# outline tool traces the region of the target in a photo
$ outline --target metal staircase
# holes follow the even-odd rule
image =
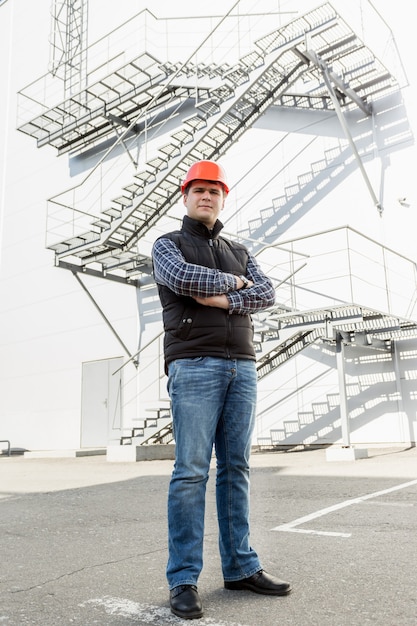
[[[91,147],[97,140],[102,139],[114,132],[115,127],[127,128],[143,108],[150,116],[154,109],[168,108],[174,102],[192,97],[195,87],[191,82],[187,87],[186,80],[179,85],[166,84],[168,80],[178,69],[172,64],[163,62],[146,52],[133,59],[127,64],[123,64],[106,77],[95,82],[83,90],[42,113],[20,126],[19,130],[36,138],[38,148],[48,144],[58,149],[58,154],[81,149],[87,145]],[[197,75],[220,74],[222,68],[213,67],[201,67],[194,69]],[[137,134],[141,128],[139,123],[131,128],[132,134]],[[199,90],[199,98],[207,96],[207,91],[202,86]]]
[[[160,61],[147,52],[112,70],[110,74],[56,105],[43,108],[41,113],[20,126],[19,130],[36,138],[39,146],[48,144],[56,147],[59,153],[86,148],[121,129],[116,144],[135,133],[140,140],[144,130],[161,119],[169,119],[175,109],[177,128],[157,153],[105,209],[91,211],[91,220],[87,230],[85,212],[79,221],[76,206],[69,205],[58,196],[49,200],[49,206],[67,210],[68,223],[73,224],[73,235],[47,246],[55,252],[56,264],[85,272],[101,271],[103,277],[122,276],[128,281],[139,275],[150,271],[150,259],[138,251],[138,242],[179,199],[179,184],[191,163],[201,158],[218,159],[274,104],[324,110],[334,109],[334,104],[329,96],[321,66],[311,60],[317,59],[329,69],[338,94],[339,103],[345,110],[360,107],[368,116],[371,112],[371,99],[387,94],[396,87],[395,80],[330,5],[326,3],[257,40],[253,50],[232,66],[211,64],[178,64]]]
[[[257,40],[253,50],[233,65],[178,63],[164,62],[146,52],[112,69],[109,74],[88,84],[85,88],[56,104],[42,107],[40,112],[19,126],[19,130],[35,138],[38,146],[51,145],[61,154],[71,151],[80,152],[117,135],[114,146],[120,146],[126,140],[146,141],[146,133],[164,120],[176,125],[154,155],[103,209],[81,210],[61,194],[49,200],[48,210],[64,212],[66,224],[71,225],[71,235],[47,245],[54,252],[56,265],[80,272],[131,283],[144,274],[151,274],[151,258],[140,249],[142,238],[165,216],[180,198],[179,184],[191,164],[200,159],[219,159],[273,105],[315,110],[335,110],[335,103],[327,90],[323,67],[332,80],[339,106],[345,110],[361,108],[365,115],[372,115],[372,101],[398,88],[393,77],[327,2],[326,3]],[[301,312],[275,307],[255,323],[264,351],[268,341],[274,342],[274,347],[262,353],[257,362],[258,379],[263,378],[281,364],[318,340],[350,342],[360,335],[366,336],[368,343],[384,349],[394,337],[417,336],[417,325],[412,321],[354,304]],[[147,433],[144,443],[166,443],[172,440],[172,425],[164,423],[161,428],[156,422],[153,434]],[[269,209],[258,220],[250,221],[247,233],[251,236],[265,233],[265,219],[271,218]],[[295,196],[307,184],[314,184],[314,176],[321,173],[321,163],[315,171],[302,176],[294,187]],[[120,443],[132,443],[145,432],[135,429]],[[292,332],[286,340],[279,339],[283,329]]]
[[[77,257],[83,266],[99,262],[106,274],[117,268],[122,267],[128,278],[138,273],[136,243],[173,205],[180,197],[179,183],[192,163],[200,159],[218,159],[251,126],[274,100],[277,92],[286,88],[302,74],[304,64],[294,55],[294,63],[290,72],[284,76],[278,58],[272,58],[264,67],[253,70],[251,74],[252,81],[248,83],[248,74],[246,69],[242,79],[241,67],[230,73],[221,86],[211,90],[211,97],[200,104],[193,115],[183,119],[182,128],[171,136],[169,143],[160,149],[161,155],[147,163],[147,169],[135,175],[133,182],[122,190],[122,195],[114,200],[111,207],[104,211],[102,219],[93,223],[91,232],[83,233],[51,247],[55,251],[57,263],[63,258]],[[265,80],[274,82],[274,87],[267,90],[264,85]]]
[[[274,317],[279,329],[296,329],[295,334],[257,360],[258,381],[277,367],[317,340],[333,344],[336,353],[340,351],[340,344],[382,351],[391,353],[393,340],[417,339],[417,322],[406,318],[384,313],[374,309],[353,304],[305,311],[294,311],[290,313],[271,312],[271,321]],[[350,385],[346,385],[344,375],[339,372],[340,394],[330,394],[325,403],[313,403],[311,412],[299,412],[296,420],[283,420],[281,428],[270,430],[270,437],[258,438],[258,444],[264,448],[289,448],[299,445],[301,437],[305,444],[317,442],[319,432],[323,438],[323,429],[329,434],[337,429],[339,438],[340,426],[335,427],[335,422],[341,418],[342,423],[341,427],[343,438],[349,438],[349,430],[347,408],[347,398]],[[358,392],[355,385],[349,396],[357,398]]]
[[[363,346],[386,351],[391,351],[391,341],[396,339],[417,338],[417,322],[378,311],[374,309],[353,304],[317,309],[309,311],[284,311],[281,307],[277,306],[267,311],[261,322],[261,331],[264,349],[268,341],[274,341],[275,345],[256,360],[258,382],[283,364],[317,341],[326,341],[335,345],[337,341],[342,341],[346,344]],[[173,439],[172,423],[166,420],[168,414],[164,411],[163,420],[153,422],[153,432],[145,437],[137,428],[121,438],[121,444],[148,444],[171,443]],[[271,431],[271,440],[259,442],[263,445],[279,445],[284,431],[279,429],[276,433]],[[291,330],[290,336],[283,340],[279,340],[279,333]],[[255,316],[255,333],[258,329],[259,322]],[[291,428],[287,423],[286,428]],[[297,420],[297,426],[301,420]]]
[[[305,55],[307,49],[312,49],[326,64],[331,65],[335,81],[341,81],[338,86],[341,105],[346,106],[359,105],[366,108],[366,102],[393,87],[393,78],[336,12],[328,2],[259,39],[253,52],[245,57],[234,67],[226,65],[205,64],[183,66],[172,62],[162,62],[149,52],[145,52],[126,62],[116,66],[117,59],[110,64],[114,66],[109,74],[88,84],[82,89],[52,106],[45,103],[37,114],[20,124],[19,130],[35,138],[38,146],[53,145],[60,154],[91,145],[93,141],[114,133],[114,123],[124,127],[140,119],[141,111],[149,111],[150,102],[153,107],[165,106],[174,99],[182,99],[191,96],[189,88],[196,85],[195,79],[211,79],[216,77],[223,81],[230,76],[234,82],[239,74],[245,80],[250,71],[259,64],[265,64],[268,56],[276,51],[280,54],[289,49],[305,64],[303,80],[293,91],[283,90],[275,96],[275,103],[285,106],[313,109],[333,109],[332,102],[326,89],[319,69],[310,63]],[[292,54],[282,60],[283,77],[287,74],[293,62]],[[167,85],[168,79],[174,75],[182,78],[180,84]],[[193,79],[188,86],[184,82],[185,76]],[[270,86],[274,85],[274,76],[270,75]],[[25,98],[25,89],[20,95]]]
[[[331,342],[336,342],[338,336],[347,344],[367,345],[379,349],[390,349],[390,340],[417,337],[417,322],[404,318],[381,312],[371,308],[353,304],[322,308],[309,311],[299,311],[283,312],[281,308],[272,308],[268,313],[268,318],[262,322],[269,325],[270,331],[263,329],[264,339],[276,339],[283,330],[292,329],[294,333],[258,359],[257,363],[258,381],[277,367],[319,339]]]

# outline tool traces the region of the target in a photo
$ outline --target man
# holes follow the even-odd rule
[[[272,282],[260,269],[254,258],[244,246],[219,236],[223,226],[218,219],[229,190],[223,168],[214,161],[200,161],[191,166],[181,188],[186,209],[181,230],[167,234],[156,240],[153,249],[154,274],[163,310],[165,362],[173,421],[176,457],[168,494],[169,555],[166,574],[169,586],[171,611],[183,619],[201,618],[204,610],[196,587],[203,564],[203,542],[206,487],[214,445],[217,465],[216,494],[220,553],[225,589],[246,590],[268,595],[284,595],[290,592],[290,585],[264,572],[257,554],[249,544],[249,460],[255,415],[257,379],[251,313],[270,307],[276,301]]]

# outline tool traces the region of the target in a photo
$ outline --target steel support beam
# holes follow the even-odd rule
[[[371,105],[367,103],[353,90],[344,84],[343,80],[329,68],[325,61],[323,61],[315,51],[308,49],[302,52],[295,50],[300,57],[305,57],[310,62],[317,66],[321,70],[325,84],[332,100],[337,116],[347,139],[351,147],[374,204],[381,216],[383,209],[374,191],[348,126],[340,106],[339,100],[332,83],[334,83],[340,93],[354,102],[368,116],[372,115],[372,109]]]
[[[350,447],[350,437],[349,418],[347,397],[345,373],[344,345],[342,335],[339,333],[336,334],[336,357],[339,386],[340,410],[342,437],[342,445],[345,447]]]
[[[134,356],[129,350],[115,329],[98,304],[93,297],[76,272],[72,272],[74,276],[79,283],[106,323],[118,341],[129,358],[129,362],[131,361],[137,369],[138,363]]]

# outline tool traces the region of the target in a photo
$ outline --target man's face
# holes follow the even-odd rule
[[[220,213],[224,206],[226,194],[223,187],[220,183],[202,180],[195,180],[190,185],[183,197],[184,205],[186,206],[188,216],[205,224],[210,229],[213,227]]]

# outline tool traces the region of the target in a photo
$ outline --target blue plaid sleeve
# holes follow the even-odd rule
[[[249,257],[246,274],[247,278],[253,281],[254,285],[247,289],[236,290],[227,294],[230,305],[229,312],[236,314],[250,314],[271,307],[275,302],[275,289],[271,280],[261,269],[253,256],[249,253]]]
[[[154,276],[156,282],[166,286],[178,295],[194,297],[206,297],[228,293],[236,289],[236,279],[234,275],[217,269],[213,269],[187,262],[174,242],[167,238],[162,237],[155,242],[152,252]]]
[[[275,303],[275,290],[271,280],[262,271],[253,256],[249,254],[246,276],[254,282],[253,286],[247,289],[236,290],[236,279],[234,275],[217,269],[213,269],[187,262],[181,252],[172,240],[162,237],[155,242],[152,252],[154,276],[156,282],[166,286],[178,295],[194,297],[207,297],[215,295],[226,294],[229,301],[229,314],[250,314],[268,308]]]

